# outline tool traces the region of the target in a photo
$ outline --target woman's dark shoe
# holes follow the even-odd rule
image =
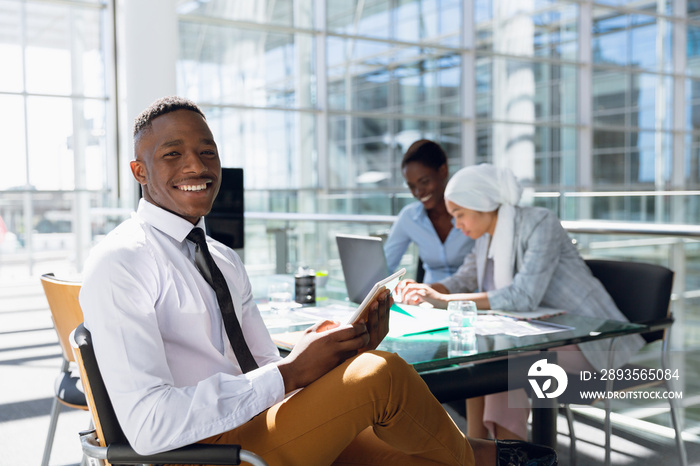
[[[497,466],[557,466],[558,463],[556,451],[549,447],[516,440],[496,440],[497,456]]]

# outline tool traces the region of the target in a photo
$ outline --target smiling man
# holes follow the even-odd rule
[[[433,464],[465,465],[496,464],[497,449],[493,441],[468,441],[411,367],[397,356],[374,350],[387,332],[391,297],[386,290],[371,304],[368,322],[342,326],[326,321],[310,328],[288,357],[281,358],[266,329],[255,304],[244,265],[234,251],[204,234],[204,217],[209,211],[219,188],[221,168],[217,146],[202,111],[190,101],[172,96],[155,102],[137,118],[134,133],[136,159],[130,165],[144,193],[136,212],[94,248],[86,265],[80,300],[87,328],[92,332],[96,356],[118,419],[132,447],[141,454],[160,452],[196,442],[240,443],[275,466],[343,464],[404,465]],[[510,447],[504,444],[498,453],[507,455]]]
[[[184,108],[179,111],[169,112],[168,118],[154,118],[167,107],[167,100],[159,105],[152,106],[135,121],[134,136],[136,159],[131,162],[132,173],[143,189],[143,198],[147,201],[187,220],[194,224],[210,210],[220,186],[221,165],[216,144],[204,116],[198,107]]]

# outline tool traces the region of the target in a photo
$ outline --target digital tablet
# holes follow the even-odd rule
[[[382,290],[386,286],[392,291],[406,272],[406,268],[402,268],[390,276],[385,278],[374,284],[374,285],[356,310],[345,322],[345,324],[352,324],[367,318],[366,317],[367,311],[369,305]]]
[[[362,302],[374,284],[391,274],[387,264],[383,247],[383,242],[380,237],[337,234],[336,241],[348,297],[351,302],[358,304]]]

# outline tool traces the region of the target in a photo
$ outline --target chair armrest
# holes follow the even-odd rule
[[[200,444],[193,444],[170,451],[149,455],[139,455],[127,444],[111,444],[106,447],[100,447],[94,431],[80,433],[83,451],[87,456],[98,459],[103,459],[114,464],[132,464],[136,465],[145,463],[196,464],[225,465],[239,465],[242,460],[256,466],[266,466],[265,462],[258,456],[250,452],[241,449],[240,445]]]
[[[139,455],[127,444],[110,444],[107,448],[107,461],[113,464],[138,464],[147,463],[162,464],[166,463],[173,464],[200,464],[223,465],[240,465],[240,445],[198,444],[194,444],[169,451],[150,455]]]

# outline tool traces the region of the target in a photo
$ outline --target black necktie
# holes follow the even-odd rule
[[[214,289],[221,312],[226,332],[237,359],[244,373],[259,368],[245,341],[240,324],[236,316],[230,292],[223,275],[213,259],[208,249],[204,233],[201,228],[196,227],[187,235],[187,239],[196,244],[195,261],[200,272],[206,280]]]

